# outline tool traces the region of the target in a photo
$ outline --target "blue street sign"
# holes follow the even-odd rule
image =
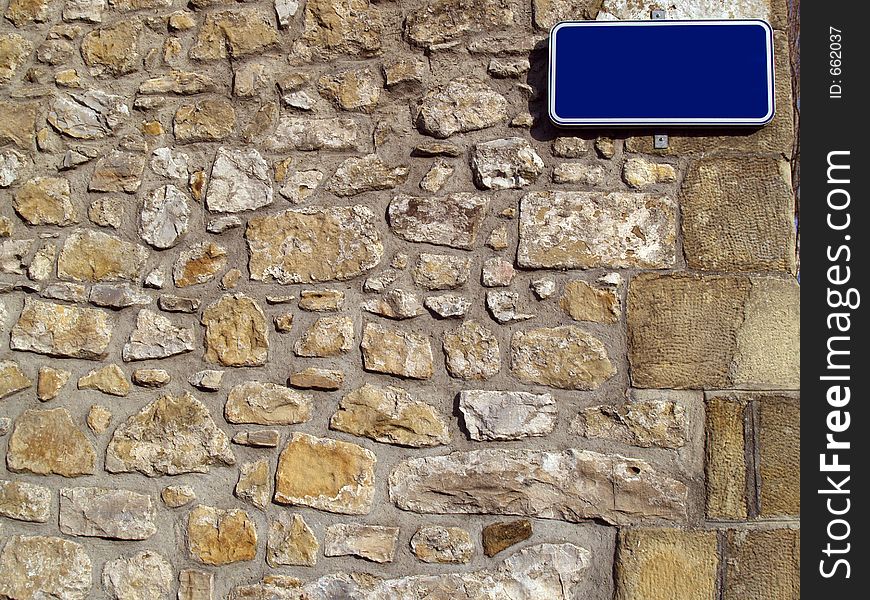
[[[669,20],[644,21],[570,21],[559,23],[551,30],[549,44],[549,115],[556,124],[571,126],[622,125],[626,126],[763,125],[772,119],[775,112],[772,31],[768,23],[758,20],[673,21]]]

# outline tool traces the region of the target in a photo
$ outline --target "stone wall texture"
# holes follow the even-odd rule
[[[799,600],[799,304],[791,163],[795,134],[784,0],[265,0],[2,0],[0,34],[0,598],[238,600]],[[775,27],[777,117],[760,131],[673,131],[667,149],[654,149],[651,131],[558,131],[546,119],[546,37],[560,19],[646,19],[653,8],[667,8],[673,18],[763,18]],[[618,69],[680,69],[679,58],[651,51]]]

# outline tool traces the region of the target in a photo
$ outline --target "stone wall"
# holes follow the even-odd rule
[[[772,124],[754,132],[674,131],[667,150],[653,150],[651,132],[556,131],[546,119],[546,33],[566,18],[645,18],[657,4],[643,0],[253,0],[4,0],[0,39],[0,453],[0,598],[238,599],[793,600],[799,599],[799,310],[790,161],[794,139],[785,0],[673,0],[672,17],[764,17],[776,28],[778,113]],[[679,57],[651,54],[621,69],[679,69]]]

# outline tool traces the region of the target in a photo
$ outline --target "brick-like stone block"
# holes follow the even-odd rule
[[[740,398],[725,395],[708,398],[706,405],[706,441],[705,448],[706,498],[706,511],[708,519],[744,519],[747,515],[747,470],[745,436],[745,413],[747,402]]]
[[[690,531],[671,529],[628,529],[620,532],[615,572],[617,589],[616,600],[716,600],[719,563],[717,547],[717,533],[713,531]]]
[[[646,274],[635,277],[630,286],[627,303],[629,352],[632,382],[636,387],[649,388],[704,389],[799,389],[799,332],[800,303],[798,283],[791,279],[738,276],[658,275]]]
[[[800,399],[782,396],[760,396],[758,400],[758,421],[757,440],[759,463],[758,467],[760,495],[759,512],[762,517],[795,516],[800,514]]]
[[[723,600],[800,600],[800,531],[791,529],[775,529],[759,531],[728,531],[726,545],[726,569]]]
[[[683,182],[680,198],[682,216],[683,246],[688,266],[694,269],[721,271],[783,271],[794,273],[796,268],[795,253],[794,199],[791,184],[790,166],[786,161],[754,157],[750,158],[716,158],[700,160],[691,164]]]

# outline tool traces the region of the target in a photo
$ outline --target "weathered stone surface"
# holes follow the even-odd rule
[[[206,198],[206,205],[211,212],[228,212],[232,213],[257,209],[272,203],[273,193],[269,166],[256,149],[236,150],[220,147],[212,167]]]
[[[579,268],[612,267],[668,268],[674,264],[676,248],[676,229],[675,202],[668,197],[626,192],[532,192],[522,198],[520,206],[520,227],[517,259],[520,266],[536,268]]]
[[[262,429],[264,430],[245,431],[239,432],[234,435],[232,440],[235,444],[259,448],[272,448],[277,447],[280,439],[280,431],[272,429]]]
[[[430,47],[455,42],[470,33],[491,32],[511,26],[515,23],[514,5],[506,0],[473,0],[465,2],[458,0],[432,0],[422,9],[410,14],[405,24],[405,34],[410,42],[419,46]]]
[[[227,435],[217,427],[207,408],[188,392],[178,396],[165,395],[153,401],[129,418],[115,430],[106,452],[106,470],[112,473],[125,472],[138,472],[151,477],[167,474],[174,475],[193,472],[206,473],[211,465],[218,463],[230,465],[236,463]]]
[[[688,420],[684,407],[673,401],[667,400],[639,399],[627,404],[617,406],[605,405],[593,406],[582,410],[572,424],[571,429],[584,437],[611,440],[624,444],[646,448],[654,447],[676,449],[683,447],[689,441]]]
[[[526,58],[513,59],[491,58],[486,71],[492,76],[496,78],[519,78],[529,71],[530,67],[530,61]]]
[[[594,19],[602,5],[602,0],[532,0],[532,7],[535,26],[540,29],[548,30],[557,23],[564,20],[581,20]],[[634,17],[640,19],[648,19],[650,14],[649,9],[643,17]]]
[[[351,196],[365,192],[392,189],[405,182],[410,169],[405,165],[391,166],[376,154],[369,154],[362,157],[351,157],[341,163],[326,188],[336,195],[342,197]]]
[[[147,309],[143,309],[138,312],[135,326],[122,350],[122,359],[127,362],[131,361],[165,358],[191,351],[195,348],[194,331],[192,327],[188,328],[177,326],[168,318],[154,311]]]
[[[86,282],[117,281],[121,280],[136,281],[140,278],[149,254],[145,247],[99,231],[87,230],[76,230],[67,237],[59,253],[57,270],[59,278]]]
[[[104,359],[112,335],[113,323],[105,311],[57,304],[26,298],[20,316],[11,331],[10,349],[32,352],[54,356],[95,360]]]
[[[145,158],[137,154],[119,151],[111,151],[104,157],[98,160],[88,186],[88,191],[107,192],[123,192],[132,193],[137,191],[141,184],[145,163]]]
[[[667,388],[751,388],[797,389],[799,385],[799,288],[795,280],[738,276],[671,276],[641,275],[632,280],[627,301],[629,347],[632,381],[638,387]]]
[[[343,556],[354,556],[378,563],[392,562],[394,558],[399,534],[399,527],[389,527],[356,523],[331,525],[327,527],[324,542],[324,555],[328,557]]]
[[[337,410],[330,419],[330,429],[336,430],[372,439],[377,441],[401,446],[418,447],[428,447],[449,443],[449,434],[446,420],[433,406],[414,399],[406,390],[391,386],[381,387],[370,384],[366,384],[343,397]]]
[[[181,143],[218,141],[223,140],[231,136],[235,128],[236,116],[232,103],[224,99],[206,99],[193,104],[186,104],[179,107],[175,114],[173,121],[173,130],[176,140]]]
[[[668,18],[681,20],[690,19],[762,19],[772,22],[771,7],[771,0],[742,0],[734,2],[708,2],[704,0],[683,0],[675,3],[668,7]],[[634,1],[628,0],[605,0],[597,2],[596,11],[599,6],[601,10],[598,14],[599,20],[615,20],[648,19],[651,10],[660,6],[653,0]],[[594,18],[595,14],[590,14],[590,18]]]
[[[188,313],[196,313],[199,309],[201,305],[201,299],[192,297],[178,296],[171,294],[161,294],[158,299],[158,307],[162,310],[167,312]]]
[[[427,172],[421,180],[419,186],[422,190],[434,193],[440,191],[452,177],[455,171],[455,167],[443,160],[437,160]]]
[[[88,208],[88,218],[94,223],[102,227],[108,227],[117,228],[121,226],[125,207],[120,198],[112,197],[106,197],[104,198],[98,198],[91,202]]]
[[[466,315],[471,306],[470,299],[454,294],[442,294],[435,296],[429,296],[424,299],[423,305],[438,317],[443,318],[458,318]]]
[[[315,566],[320,546],[314,533],[301,515],[281,512],[276,519],[270,521],[266,555],[266,561],[271,567],[288,566]]]
[[[154,600],[160,598],[166,598],[173,586],[173,568],[169,561],[159,553],[149,550],[145,550],[130,556],[121,557],[108,561],[104,567],[102,577],[103,585],[109,597],[115,600]]]
[[[93,474],[95,469],[96,455],[93,445],[79,428],[74,424],[68,411],[64,407],[47,410],[30,409],[25,411],[17,418],[8,443],[6,462],[9,469],[14,472],[28,472],[41,475],[58,475],[70,477]]]
[[[672,183],[676,181],[676,171],[673,165],[665,163],[658,163],[649,161],[643,158],[635,157],[627,159],[623,167],[622,178],[632,188],[638,189],[657,184],[666,183]]]
[[[462,413],[465,426],[472,440],[484,441],[491,440],[515,440],[533,436],[542,436],[551,432],[556,424],[557,411],[556,402],[550,394],[535,394],[517,391],[462,390],[459,395],[459,409]]]
[[[238,509],[225,510],[205,505],[198,505],[188,514],[187,533],[188,545],[191,557],[205,564],[219,566],[255,559],[257,546],[257,534],[255,526],[245,511]]]
[[[559,306],[573,319],[577,321],[586,321],[611,324],[617,322],[621,313],[619,297],[615,289],[607,287],[598,287],[581,280],[574,280],[566,283],[562,295],[559,300]]]
[[[331,74],[324,75],[319,78],[317,85],[319,94],[343,110],[369,113],[374,110],[378,102],[383,84],[379,75],[373,68],[367,68],[346,70]]]
[[[511,338],[510,367],[514,376],[526,383],[533,383],[566,389],[587,390],[596,389],[617,372],[611,362],[604,344],[597,338],[577,327],[569,325],[551,328],[541,328],[515,332]]]
[[[500,366],[500,354],[498,340],[490,329],[473,320],[463,321],[459,327],[444,334],[443,345],[448,373],[453,377],[469,380],[485,380],[498,373]]]
[[[32,383],[28,376],[23,372],[17,362],[10,360],[0,360],[0,399],[8,397],[27,388],[31,387]]]
[[[289,174],[283,180],[278,192],[292,204],[300,204],[313,195],[320,184],[324,177],[323,173],[317,170],[306,170],[302,171],[296,171]]]
[[[17,99],[11,102],[0,102],[0,112],[6,116],[0,122],[0,143],[11,143],[23,150],[29,150],[33,144],[38,105],[36,102],[25,102]]]
[[[469,563],[474,554],[474,544],[467,530],[457,527],[433,526],[421,526],[410,539],[410,546],[415,556],[420,560],[426,563],[453,564]]]
[[[800,600],[800,531],[796,529],[773,529],[771,530],[728,530],[725,547],[726,567],[723,587],[725,600]]]
[[[128,540],[142,540],[150,538],[157,532],[157,526],[155,522],[156,512],[150,496],[123,489],[111,489],[91,487],[60,489],[60,507],[59,518],[60,530],[67,535],[95,537]]]
[[[26,270],[25,265],[25,257],[30,251],[34,241],[32,238],[24,240],[13,240],[0,242],[0,272],[20,275],[25,274]]]
[[[532,533],[532,523],[526,519],[521,519],[508,522],[498,522],[485,526],[482,531],[482,542],[486,556],[491,557],[506,549],[531,537]]]
[[[51,367],[41,366],[38,373],[37,390],[37,396],[39,400],[44,402],[54,399],[69,380],[71,374],[69,371],[56,369]]]
[[[475,183],[479,188],[497,190],[526,187],[537,180],[544,168],[544,162],[526,139],[513,137],[475,144],[471,159],[471,165]]]
[[[166,249],[177,245],[188,228],[190,213],[186,195],[174,185],[167,185],[152,191],[146,196],[140,214],[139,235],[145,242],[158,249]]]
[[[269,464],[266,458],[262,458],[250,463],[243,463],[240,467],[239,479],[235,487],[234,494],[240,499],[249,502],[262,510],[268,505],[271,494]]]
[[[758,428],[757,433],[759,486],[760,490],[759,511],[762,517],[800,516],[800,399],[781,396],[759,396],[758,401]]]
[[[78,389],[93,389],[109,395],[124,397],[128,395],[130,391],[130,384],[126,376],[123,371],[118,365],[112,364],[93,370],[80,378],[77,383]]]
[[[225,418],[232,423],[243,423],[267,425],[289,425],[308,421],[311,417],[313,397],[309,394],[300,392],[273,383],[253,381],[237,385],[230,390],[225,409]]]
[[[25,175],[32,165],[31,160],[25,155],[13,149],[9,148],[0,152],[0,187],[8,187],[20,181]]]
[[[268,356],[268,326],[264,313],[255,300],[248,296],[239,293],[232,295],[225,295],[204,309],[201,320],[205,328],[205,352],[204,359],[208,362],[234,367],[251,366],[259,366],[265,364]]]
[[[388,210],[389,223],[392,231],[407,241],[422,242],[464,249],[469,249],[473,247],[482,222],[487,213],[488,199],[471,193],[461,192],[442,197],[415,197],[403,195],[396,196],[390,203]]]
[[[171,485],[164,488],[161,492],[161,499],[169,508],[179,508],[188,504],[196,499],[196,495],[194,490],[191,486],[183,485]]]
[[[338,316],[319,317],[305,332],[302,337],[298,339],[294,347],[294,352],[297,356],[322,358],[336,356],[349,352],[353,347],[355,336],[353,319],[349,317]]]
[[[436,290],[455,289],[467,283],[471,266],[471,259],[466,257],[438,254],[421,253],[416,262],[412,271],[412,277],[417,285],[428,290]]]
[[[187,248],[181,252],[173,268],[173,279],[176,286],[180,288],[201,284],[210,281],[227,266],[227,253],[226,249],[212,242],[201,242]]]
[[[617,586],[616,600],[632,600],[638,598],[653,600],[671,600],[675,598],[690,600],[708,600],[716,597],[719,562],[717,551],[717,536],[715,531],[687,531],[671,529],[629,529],[620,531],[615,575]]]
[[[186,179],[189,175],[189,155],[183,152],[175,150],[169,147],[164,147],[153,150],[151,160],[149,164],[152,171],[160,176],[175,179]]]
[[[278,40],[278,32],[267,17],[255,8],[207,13],[190,52],[191,58],[202,60],[214,60],[228,58],[238,59],[247,55],[257,54],[275,45]]]
[[[495,257],[486,260],[484,263],[481,276],[481,283],[486,287],[506,287],[510,285],[516,275],[516,271],[511,263],[500,258]]]
[[[552,179],[554,183],[561,184],[578,184],[588,186],[599,186],[604,184],[606,175],[606,171],[598,164],[589,164],[576,162],[574,163],[562,163],[554,167]]]
[[[319,312],[338,311],[343,307],[345,299],[345,293],[339,290],[302,290],[300,293],[299,304],[299,308],[306,311]]]
[[[485,303],[488,311],[494,320],[501,324],[505,324],[522,321],[534,318],[535,314],[519,312],[519,293],[502,290],[487,290]]]
[[[282,116],[275,131],[265,143],[274,152],[301,151],[358,151],[368,144],[363,138],[366,134],[358,121],[347,117],[337,117],[319,118],[288,116]]]
[[[145,80],[139,85],[138,94],[164,94],[171,93],[183,95],[188,95],[216,91],[215,81],[207,75],[201,73],[172,70],[169,73]]]
[[[705,478],[706,484],[706,514],[709,519],[741,519],[747,517],[747,472],[745,439],[746,401],[740,398],[723,395],[707,399],[706,408]]]
[[[384,326],[374,323],[367,323],[363,330],[361,346],[363,357],[363,365],[366,370],[415,379],[430,379],[434,371],[433,357],[429,338],[410,332]]]
[[[432,90],[423,96],[416,110],[416,125],[422,132],[437,138],[446,138],[456,133],[463,133],[488,128],[504,122],[507,118],[507,102],[505,98],[482,81],[473,77],[459,77],[440,87]]]
[[[111,423],[112,415],[110,411],[105,407],[101,405],[92,405],[89,409],[86,418],[86,422],[88,426],[94,434],[99,435],[106,431]]]
[[[88,301],[95,306],[110,308],[118,310],[132,306],[146,306],[151,304],[152,298],[138,287],[134,287],[127,283],[112,284],[108,283],[97,283],[91,287],[88,297]]]
[[[37,600],[41,598],[62,598],[70,600],[85,600],[92,586],[92,562],[82,545],[57,537],[16,535],[9,538],[0,554],[0,596],[18,600]]]
[[[786,271],[794,274],[796,268],[795,253],[794,197],[791,184],[790,165],[784,161],[755,157],[751,159],[710,158],[692,163],[684,179],[680,197],[682,216],[683,244],[688,266],[694,269],[721,271]]]
[[[292,434],[280,455],[277,468],[274,501],[281,504],[308,506],[316,509],[343,514],[368,514],[372,506],[374,494],[374,466],[377,459],[373,453],[357,445],[330,439],[320,438],[298,432]]]
[[[427,62],[420,58],[414,56],[407,58],[391,58],[385,61],[383,65],[383,72],[387,89],[415,89],[422,84],[428,70],[428,66]]]
[[[288,382],[290,386],[302,389],[313,389],[327,391],[338,390],[344,385],[344,372],[336,369],[327,369],[315,367],[309,367],[299,371],[295,372],[290,375]]]
[[[383,255],[383,245],[375,226],[375,216],[372,210],[362,205],[344,207],[292,209],[279,213],[250,219],[245,234],[250,255],[249,266],[252,279],[262,281],[276,281],[280,283],[309,283],[352,279],[377,266]]]
[[[424,310],[423,305],[416,294],[400,289],[394,289],[387,292],[378,298],[367,301],[361,306],[363,310],[388,318],[396,320],[402,320],[412,318],[424,314]]]
[[[136,369],[132,374],[131,379],[134,384],[144,387],[156,388],[164,386],[170,382],[171,378],[170,374],[165,369]]]
[[[128,120],[130,114],[129,109],[122,96],[114,95],[98,89],[93,89],[78,93],[72,93],[67,96],[57,96],[52,100],[46,118],[47,122],[59,132],[72,138],[89,140],[103,138],[111,134]]]
[[[214,600],[214,573],[190,569],[183,569],[179,571],[179,581],[177,597],[178,600]]]
[[[78,222],[79,218],[75,206],[71,203],[69,182],[66,178],[46,177],[38,177],[28,181],[17,190],[13,198],[12,205],[18,215],[30,225],[50,225],[67,226]]]
[[[390,474],[389,483],[390,498],[401,509],[424,513],[495,514],[526,516],[575,522],[592,518],[615,524],[626,524],[652,518],[685,521],[688,501],[686,485],[640,460],[574,449],[559,451],[513,450],[498,449],[457,452],[443,456],[408,459],[399,464]]]
[[[381,53],[381,18],[378,10],[370,6],[369,0],[351,0],[347,2],[337,2],[333,0],[313,0],[306,3],[304,15],[304,30],[302,36],[302,41],[306,50],[324,59],[334,58],[341,55],[348,55],[356,57],[372,57]]]
[[[141,64],[138,48],[142,26],[138,19],[124,19],[112,24],[93,30],[84,36],[81,46],[81,53],[85,63],[89,66],[93,74],[116,77],[133,72],[140,68]]]
[[[52,492],[49,488],[43,486],[21,481],[0,480],[0,516],[23,521],[43,523],[47,522],[51,514]]]

